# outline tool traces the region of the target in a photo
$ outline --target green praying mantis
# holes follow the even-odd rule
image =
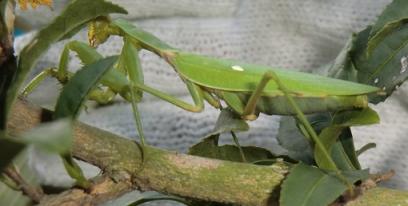
[[[201,112],[204,108],[204,100],[216,108],[221,108],[223,102],[244,120],[255,120],[260,113],[271,115],[295,115],[299,121],[304,127],[314,143],[325,155],[329,165],[327,169],[338,171],[335,163],[306,118],[305,114],[320,112],[360,109],[368,107],[367,95],[382,92],[379,88],[311,74],[242,63],[236,61],[213,58],[185,52],[170,46],[151,34],[121,19],[111,20],[107,17],[99,17],[90,23],[88,35],[90,45],[76,41],[68,43],[63,50],[58,68],[46,69],[33,79],[24,89],[23,95],[27,95],[46,77],[50,75],[56,78],[62,83],[67,82],[72,74],[68,70],[68,58],[70,50],[75,52],[84,64],[89,64],[103,57],[93,48],[103,43],[112,35],[123,36],[124,45],[115,69],[111,69],[101,80],[101,86],[96,88],[89,94],[89,98],[101,103],[110,102],[117,93],[132,103],[135,118],[142,144],[145,144],[137,104],[141,101],[144,91],[188,111],[195,112]],[[154,53],[162,58],[173,67],[185,84],[193,100],[193,104],[186,102],[168,94],[143,84],[143,75],[138,54],[141,49],[145,49]]]

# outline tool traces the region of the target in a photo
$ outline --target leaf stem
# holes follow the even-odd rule
[[[21,191],[36,203],[39,203],[42,198],[45,195],[40,187],[36,187],[27,183],[24,179],[20,174],[15,166],[16,165],[11,165],[4,170],[5,175],[15,182]]]
[[[235,143],[238,148],[243,162],[247,162],[247,160],[245,156],[244,151],[243,151],[238,139],[235,133],[236,132],[230,131],[231,134],[233,138],[234,143]]]

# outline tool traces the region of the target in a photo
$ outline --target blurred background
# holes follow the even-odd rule
[[[120,17],[128,19],[138,26],[154,34],[171,45],[186,51],[222,58],[239,60],[244,62],[324,74],[323,66],[335,58],[353,32],[358,32],[373,22],[390,0],[361,1],[357,0],[256,0],[252,1],[238,0],[112,0],[129,11],[129,15]],[[395,170],[397,174],[389,181],[383,184],[389,187],[408,190],[408,142],[403,140],[408,133],[408,114],[407,85],[402,85],[399,90],[384,102],[373,107],[381,116],[381,123],[373,126],[352,128],[357,149],[369,142],[377,143],[377,148],[369,151],[360,156],[361,163],[373,173]],[[146,137],[149,144],[172,150],[184,152],[212,130],[219,112],[207,104],[203,113],[195,114],[183,110],[147,94],[140,107]],[[138,140],[130,105],[120,101],[112,105],[92,108],[81,116],[81,120],[93,125]],[[150,53],[142,52],[141,57],[146,83],[157,89],[173,94],[187,101],[191,101],[185,86],[173,70],[162,60]],[[72,185],[72,180],[66,175],[58,157],[51,157],[31,148],[28,157],[21,163],[37,171],[31,174],[41,183],[56,187]],[[15,42],[18,53],[33,36],[37,30],[46,24],[62,10],[67,0],[56,0],[51,11],[47,6],[34,10],[18,11],[18,23],[19,31]],[[259,119],[251,123],[251,131],[238,134],[242,145],[255,145],[267,147],[273,151],[283,150],[277,144],[275,137],[279,126],[279,116],[269,116],[261,115]],[[29,97],[31,101],[43,106],[52,108],[60,87],[55,80],[48,79]],[[44,68],[56,65],[65,42],[54,45],[42,59],[32,75]],[[119,54],[122,44],[120,38],[112,38],[97,50],[106,55]],[[98,168],[83,164],[89,177],[98,174]],[[80,66],[79,60],[72,55],[70,67],[74,70]],[[82,31],[75,38],[86,42],[86,31]],[[230,137],[226,136],[220,139],[225,143],[230,141]]]

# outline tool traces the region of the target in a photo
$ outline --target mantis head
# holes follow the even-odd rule
[[[88,28],[88,39],[90,46],[95,47],[105,42],[110,36],[116,32],[112,31],[114,30],[111,25],[111,21],[109,17],[107,16],[100,16],[90,22]]]

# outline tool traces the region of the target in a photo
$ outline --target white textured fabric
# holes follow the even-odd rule
[[[188,51],[223,58],[237,59],[245,62],[306,71],[310,71],[332,60],[337,54],[351,34],[362,29],[372,22],[390,0],[363,1],[355,0],[290,0],[227,0],[223,1],[175,0],[163,0],[159,1],[147,0],[115,0],[126,7],[131,13],[127,18],[146,30],[151,32],[175,47]],[[385,102],[373,107],[379,113],[382,119],[380,124],[374,126],[353,128],[357,148],[369,142],[377,143],[377,148],[362,155],[360,159],[364,167],[370,167],[372,172],[384,172],[393,168],[396,172],[396,176],[384,184],[395,188],[408,189],[408,156],[406,136],[408,132],[408,116],[407,85],[403,87]],[[193,114],[150,96],[147,94],[140,108],[142,113],[144,129],[149,143],[158,146],[174,150],[186,151],[189,146],[199,141],[201,137],[210,132],[216,120],[218,112],[207,104],[204,113]],[[122,103],[95,109],[80,117],[86,122],[132,138],[137,138],[130,107],[126,104]],[[145,52],[141,55],[147,84],[190,101],[185,87],[172,69],[161,60],[150,53]],[[274,137],[277,131],[279,117],[262,116],[251,124],[251,132],[239,134],[242,144],[254,144],[276,149]],[[52,48],[40,63],[41,67],[55,65],[62,47],[61,43]],[[105,54],[118,54],[122,44],[117,36],[98,49]],[[52,105],[49,89],[32,94],[32,99],[43,104]],[[29,37],[24,37],[17,40],[17,45],[20,49]],[[87,35],[83,32],[75,38],[85,40]],[[78,60],[73,58],[72,68],[78,66]],[[56,83],[52,81],[47,82],[52,85]],[[52,177],[47,183],[53,183]],[[230,139],[226,135],[223,140]],[[57,90],[53,86],[50,90]]]

